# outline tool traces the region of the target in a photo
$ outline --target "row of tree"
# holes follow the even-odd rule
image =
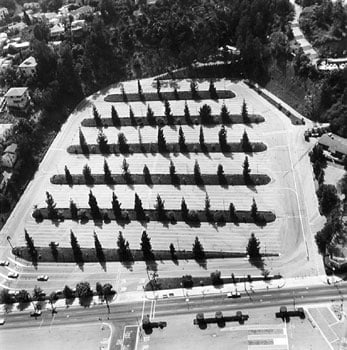
[[[101,153],[108,154],[111,152],[111,148],[109,144],[106,135],[100,130],[96,140]],[[158,152],[163,153],[168,152],[169,148],[164,133],[163,128],[159,127],[158,126],[157,139]],[[231,150],[227,140],[227,130],[223,124],[218,133],[219,144],[223,153]],[[119,152],[123,154],[128,154],[131,152],[131,148],[124,133],[118,133],[118,140]],[[244,130],[240,143],[242,151],[246,153],[250,153],[254,150],[248,136],[246,130]],[[184,133],[182,128],[180,125],[178,132],[178,143],[180,152],[185,153],[189,150],[188,149]],[[89,146],[81,129],[79,129],[79,144],[83,153],[88,155],[90,151]],[[200,125],[199,138],[199,145],[204,152],[207,152],[207,146],[204,135],[203,127]],[[141,134],[139,129],[139,143],[143,148],[143,144]]]
[[[204,104],[199,110],[199,115],[202,124],[207,125],[215,124],[216,122],[212,115],[212,111],[210,105]],[[156,119],[153,111],[149,104],[147,106],[146,118],[148,122],[151,126],[159,125],[162,126],[165,122],[161,119]],[[172,113],[169,101],[165,99],[164,104],[164,115],[166,119],[168,125],[175,125],[175,120],[174,116]],[[220,113],[220,117],[223,124],[229,124],[233,122],[229,110],[223,102]],[[113,105],[111,108],[111,116],[112,122],[115,127],[121,127],[121,120],[120,116]],[[92,109],[93,116],[96,126],[100,128],[103,127],[103,123],[102,118],[95,105],[94,105]],[[246,102],[244,100],[242,105],[241,112],[242,119],[245,125],[250,123],[250,119]],[[187,102],[185,102],[184,111],[184,117],[187,124],[189,125],[193,124],[192,118]],[[131,107],[129,107],[129,118],[131,122],[131,125],[136,126],[138,125],[133,111]]]
[[[116,182],[109,167],[107,160],[105,158],[103,167],[104,173],[104,180],[106,184],[115,184]],[[122,165],[122,175],[127,183],[128,184],[134,183],[131,173],[129,169],[129,164],[124,157]],[[242,166],[243,170],[242,172],[245,183],[247,184],[251,183],[251,179],[250,175],[251,171],[249,163],[248,156],[246,156]],[[171,159],[169,169],[171,184],[176,185],[180,184],[180,175],[176,173],[176,168],[174,163]],[[91,185],[95,182],[90,166],[87,164],[82,168],[82,173],[86,184]],[[203,174],[201,174],[200,165],[196,159],[194,166],[194,178],[197,185],[201,185],[204,183]],[[217,168],[217,175],[219,183],[222,185],[227,183],[226,177],[224,170],[223,165],[219,164]],[[147,185],[152,185],[153,183],[150,171],[146,163],[143,168],[143,174],[144,180]],[[74,178],[67,166],[64,167],[65,179],[69,185],[74,185]]]
[[[110,221],[107,211],[100,210],[95,196],[90,189],[88,202],[92,218],[97,221],[101,220]],[[154,207],[157,215],[157,220],[162,221],[174,221],[176,220],[173,212],[170,212],[165,209],[165,202],[158,193]],[[121,208],[121,204],[118,199],[115,193],[113,191],[111,204],[112,206],[112,211],[116,220],[129,220],[129,215],[127,211]],[[197,212],[189,209],[183,196],[182,198],[180,207],[182,219],[187,222],[201,222]],[[146,214],[144,207],[143,209],[142,201],[136,191],[134,197],[134,209],[136,220],[143,221],[147,221],[150,219]],[[209,221],[225,222],[226,219],[222,213],[217,211],[214,217],[212,214],[210,204],[210,200],[208,194],[206,193],[204,210],[206,217]],[[47,200],[47,218],[54,220],[59,219],[62,215],[56,207],[56,205],[50,193],[46,192]],[[78,209],[76,204],[71,198],[70,203],[70,208],[71,218],[74,220],[83,219],[86,215],[85,211]],[[250,212],[254,221],[257,222],[261,219],[258,212],[257,205],[254,198],[253,199]],[[229,203],[229,215],[231,221],[237,221],[238,219],[235,207],[233,203]],[[44,219],[41,210],[36,208],[33,213],[33,217],[36,219]]]

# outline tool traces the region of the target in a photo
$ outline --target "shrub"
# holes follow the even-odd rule
[[[193,280],[191,275],[184,275],[183,277],[182,275],[182,280],[181,282],[183,287],[186,288],[192,288],[193,286]]]
[[[219,285],[223,284],[223,281],[221,277],[221,272],[219,270],[215,270],[217,271],[211,272],[210,276],[212,284],[215,285]]]
[[[218,211],[214,213],[214,221],[219,224],[224,224],[226,220],[224,216],[223,212]]]
[[[36,207],[35,208],[32,215],[34,219],[38,222],[39,222],[43,221],[44,217],[43,219],[43,215],[40,209]]]
[[[193,210],[191,210],[188,212],[188,216],[187,221],[194,223],[199,223],[200,221],[200,220],[199,216],[197,212]]]

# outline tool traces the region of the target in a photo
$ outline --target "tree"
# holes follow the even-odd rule
[[[243,151],[244,152],[248,153],[252,152],[252,146],[249,140],[248,135],[246,131],[245,129],[241,140],[241,147]]]
[[[136,127],[137,126],[137,122],[133,111],[131,107],[129,107],[129,118],[132,126]]]
[[[131,261],[134,259],[133,258],[129,245],[128,241],[125,240],[121,231],[119,231],[117,242],[118,249],[117,250],[120,260],[120,261],[127,262]]]
[[[192,250],[194,257],[197,261],[205,260],[205,253],[203,247],[198,238],[199,237],[195,237],[195,239]]]
[[[159,222],[160,221],[162,221],[166,219],[167,218],[166,215],[164,203],[166,202],[162,200],[159,194],[157,194],[156,203],[155,207],[157,214]]]
[[[113,289],[113,286],[109,283],[107,283],[102,286],[102,292],[104,296],[105,298],[106,296],[106,300],[107,302],[107,297],[108,297],[115,294],[116,293]]]
[[[203,124],[207,124],[208,125],[213,123],[213,118],[211,112],[211,108],[209,105],[205,104],[200,108],[199,113],[201,119],[201,123]]]
[[[221,277],[221,272],[219,270],[215,270],[217,271],[211,272],[210,276],[212,284],[212,285],[216,286],[218,285],[222,285],[223,283],[223,281]]]
[[[247,105],[244,99],[243,102],[242,107],[241,114],[244,124],[249,124],[250,121],[247,108]]]
[[[167,147],[166,140],[164,135],[163,130],[162,128],[158,127],[158,149],[160,153],[163,153],[167,151]]]
[[[72,220],[78,220],[78,210],[77,206],[73,200],[71,198],[70,200],[70,212]]]
[[[185,221],[187,221],[189,212],[187,205],[185,201],[184,197],[182,197],[181,204],[181,209],[182,219]]]
[[[170,160],[169,172],[171,181],[172,184],[175,185],[179,184],[180,180],[179,181],[179,177],[176,173],[176,169],[174,164],[172,160]]]
[[[99,146],[100,151],[104,154],[108,154],[110,150],[109,149],[108,140],[105,134],[100,130],[97,137],[97,142]]]
[[[80,127],[79,130],[79,141],[81,149],[84,154],[89,154],[89,148],[83,133]]]
[[[234,204],[231,202],[230,201],[229,208],[229,212],[230,220],[233,221],[236,219],[236,213]]]
[[[121,89],[121,92],[124,104],[125,103],[129,102],[128,101],[127,95],[125,89],[123,85],[122,85],[120,89]]]
[[[46,191],[46,202],[47,206],[48,218],[53,220],[57,219],[58,215],[58,212],[56,208],[56,203],[55,203],[53,198],[51,194],[50,193]]]
[[[249,257],[249,259],[259,259],[261,255],[260,254],[260,243],[258,239],[256,238],[254,233],[252,233],[250,239],[249,238],[248,244],[246,248],[247,254]]]
[[[63,294],[66,299],[72,299],[74,298],[74,294],[73,290],[68,286],[66,284],[63,290]]]
[[[97,127],[101,127],[103,126],[102,122],[101,117],[95,105],[93,105],[93,114],[94,120],[96,124]]]
[[[221,114],[220,112],[221,121],[223,124],[227,124],[231,122],[230,114],[224,102],[221,108]]]
[[[96,285],[96,292],[99,297],[102,297],[103,295],[103,290],[102,286],[100,282],[97,282]]]
[[[65,175],[65,179],[67,183],[67,184],[72,185],[73,183],[73,179],[71,174],[67,166],[65,165],[64,169]]]
[[[118,141],[119,149],[120,153],[125,154],[129,153],[129,146],[127,142],[127,139],[124,133],[122,132],[118,134]]]
[[[171,257],[173,261],[177,260],[176,250],[173,243],[172,242],[169,246],[169,249]]]
[[[153,183],[152,180],[151,175],[149,169],[145,163],[143,170],[143,174],[145,182],[147,185],[151,185]]]
[[[207,148],[206,147],[204,136],[204,133],[202,125],[200,126],[199,137],[199,143],[202,151],[205,152]]]
[[[104,263],[106,261],[102,246],[95,231],[94,232],[93,234],[94,238],[94,243],[95,247],[96,255],[100,263]]]
[[[0,303],[3,304],[9,304],[13,303],[13,298],[11,294],[10,294],[8,289],[2,289],[0,292]]]
[[[99,208],[98,205],[96,198],[93,194],[91,190],[90,190],[89,194],[89,198],[88,203],[90,207],[91,213],[91,214],[94,220],[100,220],[101,218],[101,213]]]
[[[137,81],[138,85],[138,93],[141,99],[142,99],[143,92],[142,87],[140,81],[140,80]]]
[[[205,200],[205,213],[206,217],[209,222],[212,221],[213,217],[211,213],[210,206],[211,208],[210,201],[209,197],[206,191]]]
[[[154,113],[149,104],[147,108],[147,113],[146,115],[149,125],[153,125],[152,126],[156,124],[156,119],[154,115]]]
[[[222,152],[224,152],[228,150],[229,148],[227,141],[227,131],[224,125],[222,125],[220,130],[218,134],[219,138],[219,142]]]
[[[114,182],[111,171],[110,170],[109,166],[106,160],[105,158],[103,167],[104,171],[104,180],[106,184],[113,184]]]
[[[82,299],[92,297],[93,295],[93,293],[90,287],[90,286],[89,282],[81,282],[76,285],[76,295],[77,297]]]
[[[331,212],[340,202],[339,197],[338,198],[336,187],[333,185],[328,185],[322,184],[319,188],[317,192],[317,195],[320,207],[320,210],[323,215],[328,216]]]
[[[183,288],[192,288],[194,284],[193,279],[191,275],[185,275],[183,276],[182,277],[182,281],[181,283]]]
[[[174,124],[174,120],[173,116],[171,112],[171,109],[170,104],[168,100],[165,100],[164,105],[165,111],[165,115],[167,119],[167,123],[170,125],[173,125]]]
[[[113,191],[112,196],[112,207],[113,213],[115,217],[116,220],[118,220],[122,218],[122,212],[121,205],[117,198],[117,197]]]
[[[185,138],[183,130],[181,126],[179,128],[179,137],[178,141],[181,152],[183,152],[187,150],[187,146],[185,142]]]
[[[140,244],[143,255],[145,261],[152,261],[155,259],[154,256],[152,249],[151,242],[150,244],[150,239],[148,236],[146,231],[144,230],[141,237],[141,244]]]
[[[30,235],[28,233],[26,229],[24,229],[25,237],[26,244],[30,255],[32,259],[33,263],[35,263],[37,262],[37,258],[38,254],[34,244],[34,242]]]
[[[136,192],[135,193],[134,210],[136,215],[136,219],[139,220],[145,220],[146,218],[145,212],[143,208],[141,199],[140,198]]]
[[[192,123],[191,118],[191,117],[189,109],[187,102],[186,100],[185,102],[184,113],[184,117],[186,121],[186,122],[188,125]]]
[[[258,211],[256,202],[254,198],[253,199],[251,207],[251,216],[255,222],[258,220]]]
[[[118,114],[114,106],[112,104],[111,110],[111,114],[112,122],[115,127],[119,127],[121,124],[121,122]]]
[[[70,241],[74,257],[76,263],[83,263],[83,254],[77,239],[72,230],[70,230]]]
[[[194,166],[194,179],[197,185],[202,185],[203,183],[203,179],[201,173],[200,167],[198,162],[196,159]]]
[[[129,165],[126,160],[125,158],[123,159],[122,168],[123,172],[123,176],[127,184],[131,184],[133,182],[131,174],[129,169]]]
[[[94,183],[94,179],[91,172],[91,168],[86,164],[83,168],[83,174],[86,184],[90,185]]]
[[[190,84],[190,86],[192,97],[195,101],[196,100],[199,98],[198,90],[198,86],[196,82],[192,80]]]
[[[53,241],[49,243],[49,246],[51,250],[52,255],[55,261],[57,261],[58,257],[58,250],[55,242]]]
[[[243,165],[243,177],[246,184],[250,182],[250,175],[251,169],[249,167],[249,163],[248,158],[246,155]]]
[[[218,96],[217,91],[214,84],[212,80],[210,80],[209,91],[211,99],[216,100],[218,100]]]
[[[30,295],[28,291],[24,289],[21,289],[16,296],[17,303],[18,302],[22,304],[28,303],[32,300],[31,299]]]
[[[225,185],[227,182],[224,172],[224,169],[222,164],[219,164],[217,168],[217,175],[219,182],[221,185]]]

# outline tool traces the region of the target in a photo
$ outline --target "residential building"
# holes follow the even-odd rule
[[[2,7],[1,9],[0,7],[0,20],[3,20],[7,15],[8,17],[9,12],[8,14],[8,9],[6,7]]]
[[[1,158],[2,167],[3,166],[7,168],[13,168],[17,160],[17,144],[13,143],[7,147],[4,152]]]
[[[37,64],[36,59],[32,56],[30,56],[21,63],[18,68],[21,74],[26,77],[31,77],[35,75],[36,75],[36,70]]]
[[[14,51],[16,52],[20,52],[29,48],[30,48],[30,43],[29,41],[21,42],[9,41],[3,48],[3,52],[6,53],[8,52],[10,48]]]
[[[65,32],[65,29],[63,25],[61,24],[55,24],[50,30],[50,35],[52,39],[56,39],[61,37]]]
[[[29,105],[30,101],[29,91],[27,87],[17,87],[13,88],[10,88],[5,95],[6,103],[9,110],[13,109],[16,110],[26,110]]]
[[[93,12],[93,8],[90,6],[83,6],[79,8],[70,12],[70,13],[74,18],[75,20],[82,19],[86,15],[92,14]]]
[[[24,29],[28,27],[25,23],[21,22],[17,23],[14,23],[8,26],[8,31],[11,33],[21,33]]]
[[[333,134],[331,133],[327,133],[322,135],[318,141],[318,144],[322,146],[323,149],[330,152],[332,156],[341,159],[347,156],[347,139],[341,137]]]
[[[36,11],[40,10],[41,6],[40,8],[40,3],[38,2],[30,2],[28,3],[24,3],[23,7],[25,11],[30,10]]]

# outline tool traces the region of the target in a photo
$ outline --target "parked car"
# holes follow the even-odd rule
[[[9,272],[8,275],[9,278],[14,278],[14,279],[18,278],[19,274],[16,272]]]
[[[48,281],[49,277],[46,275],[41,275],[37,277],[37,280],[40,281]]]
[[[41,316],[42,312],[41,310],[37,310],[30,312],[30,314],[31,317],[36,317]]]
[[[229,292],[227,295],[228,298],[240,298],[241,296],[241,294],[239,292],[235,291],[233,292]]]
[[[0,325],[4,325],[5,324],[5,320],[6,319],[2,318],[0,320]]]
[[[9,261],[3,260],[4,261],[0,261],[0,266],[9,266]]]

